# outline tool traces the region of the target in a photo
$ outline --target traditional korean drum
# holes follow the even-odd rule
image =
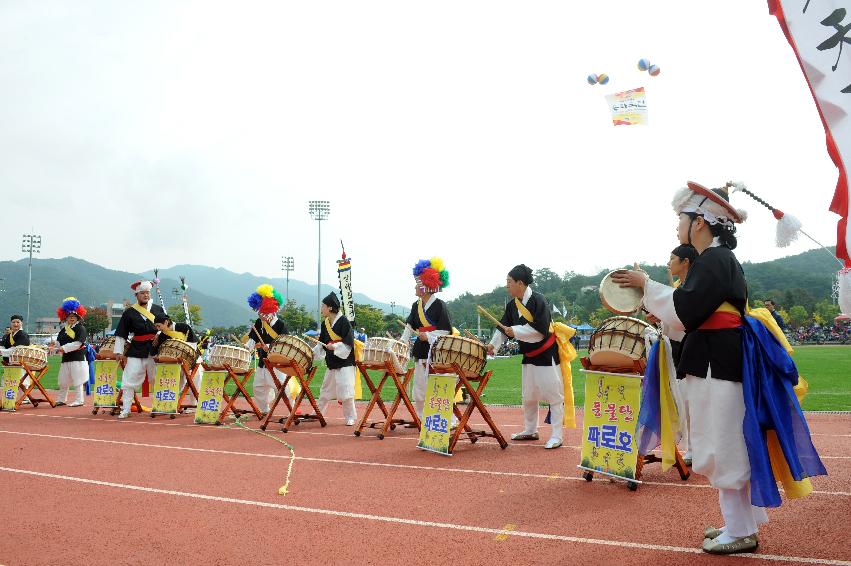
[[[251,361],[251,354],[249,350],[241,346],[222,344],[216,344],[209,350],[209,366],[212,368],[224,368],[226,363],[236,374],[245,373],[250,369]]]
[[[634,318],[623,316],[616,316],[603,321],[591,335],[588,352],[589,360],[593,365],[617,368],[632,368],[635,361],[646,358],[644,334],[644,329],[651,326],[645,322]]]
[[[116,340],[114,336],[108,336],[101,343],[98,350],[97,357],[100,359],[115,359],[114,345]],[[129,348],[130,342],[126,341],[123,354],[126,354]]]
[[[19,366],[26,365],[30,370],[39,371],[46,367],[47,363],[47,352],[41,346],[15,346],[9,354],[9,361],[10,365]]]
[[[432,347],[431,352],[431,368],[437,372],[454,372],[452,364],[456,362],[467,375],[473,374],[479,375],[485,366],[487,350],[485,346],[477,340],[451,335],[444,335],[439,337]]]
[[[277,364],[292,363],[299,367],[302,375],[306,375],[312,366],[313,358],[313,352],[311,347],[302,339],[297,336],[289,335],[281,335],[270,345],[267,359],[271,362]],[[295,371],[290,367],[279,369],[287,375],[294,375]]]
[[[409,347],[404,342],[393,339],[378,337],[370,337],[366,343],[363,352],[363,361],[367,367],[384,367],[388,359],[397,373],[405,373],[409,357]]]
[[[198,355],[196,348],[187,342],[175,339],[167,339],[159,347],[157,358],[160,362],[175,360],[184,362],[187,367],[191,369],[194,365]]]
[[[638,311],[642,305],[643,299],[643,289],[631,287],[621,287],[612,281],[612,275],[616,272],[610,272],[603,279],[599,287],[599,293],[601,301],[604,307],[616,315],[629,315]]]

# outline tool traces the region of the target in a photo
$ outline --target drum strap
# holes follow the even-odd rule
[[[168,329],[161,332],[169,337],[169,338],[179,340],[185,342],[187,338],[186,334],[173,330]]]
[[[332,342],[338,342],[342,341],[342,337],[341,337],[333,331],[329,318],[326,317],[324,320],[324,325],[327,332]]]
[[[273,340],[277,338],[279,335],[265,320],[261,319],[262,325],[264,330]]]
[[[64,326],[64,330],[67,336],[73,341],[76,335],[75,331],[74,331],[70,325],[66,324]]]
[[[132,308],[138,312],[148,320],[153,323],[155,318],[153,314],[139,304],[137,303],[132,305]]]
[[[515,297],[515,304],[521,316],[525,319],[530,323],[534,321],[533,315],[531,313],[526,307],[519,299]]]

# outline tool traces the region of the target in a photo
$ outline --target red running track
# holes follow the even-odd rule
[[[285,435],[272,426],[268,432],[293,444],[297,456],[288,496],[279,496],[290,454],[281,443],[241,429],[194,425],[189,415],[172,420],[138,415],[123,421],[82,408],[42,408],[0,414],[0,472],[4,488],[0,519],[3,531],[0,564],[234,564],[284,564],[295,560],[308,564],[611,564],[667,564],[687,561],[691,564],[851,563],[846,524],[851,511],[851,415],[808,415],[809,421],[830,476],[814,479],[815,494],[769,511],[770,523],[760,531],[761,546],[756,554],[717,558],[699,551],[704,526],[720,524],[716,492],[699,476],[682,483],[675,471],[663,474],[658,466],[647,466],[641,488],[630,493],[623,483],[603,479],[588,483],[579,477],[579,430],[569,430],[564,448],[546,452],[540,443],[513,443],[504,451],[493,441],[460,442],[452,458],[417,450],[414,430],[397,429],[382,441],[369,429],[358,439],[343,425],[335,406],[326,428],[304,423]],[[520,408],[495,408],[493,414],[506,436],[520,429]]]

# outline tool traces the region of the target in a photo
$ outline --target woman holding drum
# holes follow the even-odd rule
[[[76,394],[74,400],[66,405],[72,407],[83,406],[85,397],[84,384],[89,380],[89,369],[85,347],[87,336],[85,327],[81,322],[86,313],[85,307],[74,297],[67,297],[57,311],[57,316],[64,325],[58,334],[57,339],[59,344],[58,352],[62,354],[62,360],[59,371],[58,380],[60,392],[57,398],[57,406],[65,405],[68,397],[69,389],[73,388]]]
[[[319,337],[321,343],[313,347],[314,360],[325,359],[327,368],[322,384],[318,403],[320,412],[324,414],[330,401],[335,398],[341,402],[346,426],[354,426],[357,416],[354,398],[355,386],[354,333],[349,321],[340,311],[340,303],[335,293],[332,292],[322,300],[321,311],[323,322]]]
[[[493,355],[509,337],[517,340],[523,357],[521,364],[523,410],[524,414],[524,431],[512,435],[512,440],[538,440],[539,401],[550,404],[552,429],[550,438],[545,445],[546,450],[561,447],[563,442],[564,392],[558,347],[555,334],[551,330],[551,312],[545,297],[530,288],[533,281],[532,269],[521,263],[510,270],[506,279],[507,290],[514,300],[508,303],[501,321],[504,329],[497,328],[488,347],[488,354]]]
[[[687,381],[693,470],[707,477],[719,493],[719,501],[725,527],[705,529],[702,549],[708,553],[727,554],[756,549],[758,526],[768,521],[764,507],[780,505],[780,498],[768,456],[769,430],[776,434],[783,449],[778,457],[787,463],[796,482],[784,485],[787,491],[810,476],[826,473],[810,440],[808,428],[792,388],[798,381],[797,371],[787,353],[756,318],[747,315],[747,287],[743,271],[732,250],[736,247],[735,224],[745,221],[746,213],[729,205],[728,186],[711,190],[690,181],[672,200],[674,211],[679,215],[678,236],[682,245],[693,245],[699,253],[682,285],[675,289],[648,279],[645,272],[626,270],[615,273],[613,279],[622,286],[644,288],[645,308],[672,328],[685,332],[677,373]],[[757,406],[764,407],[757,415]]]

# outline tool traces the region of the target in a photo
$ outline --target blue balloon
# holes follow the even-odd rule
[[[594,74],[590,74],[587,78],[587,82],[591,85],[593,85],[597,84],[598,80],[596,75]]]
[[[609,77],[607,74],[603,73],[599,75],[598,75],[597,79],[599,83],[599,84],[604,85],[608,83],[609,81]]]
[[[650,64],[649,60],[643,58],[638,61],[638,69],[641,71],[646,71],[650,68]]]

